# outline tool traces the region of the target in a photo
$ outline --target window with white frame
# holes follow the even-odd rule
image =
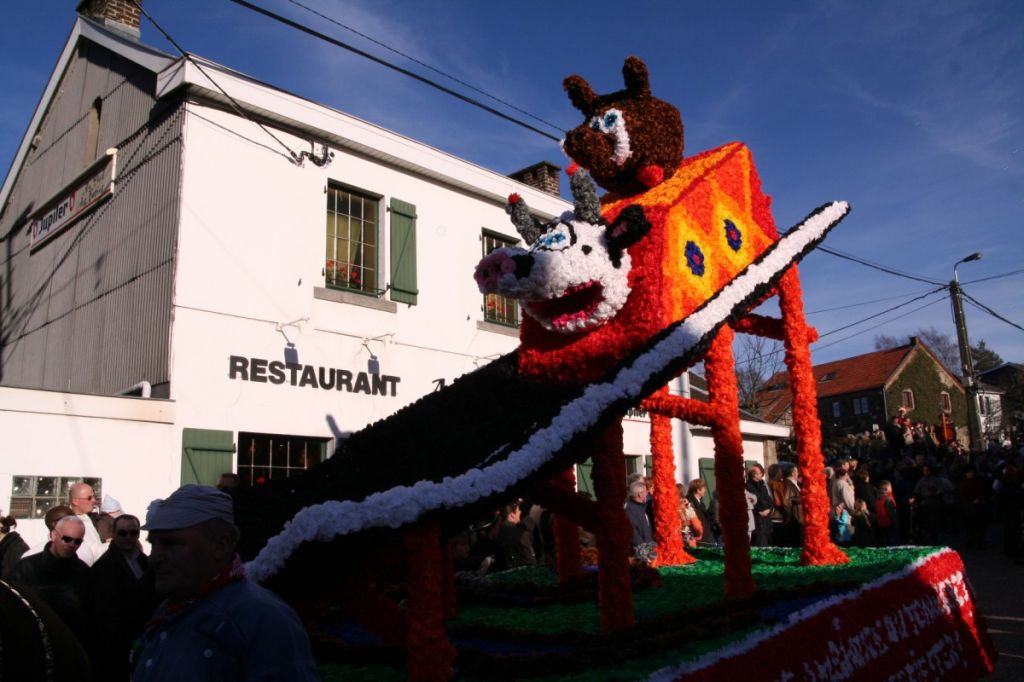
[[[238,475],[243,485],[259,485],[276,478],[286,478],[302,472],[320,463],[326,456],[326,445],[329,439],[275,434],[253,433],[240,432],[238,438]]]
[[[908,410],[912,410],[915,406],[914,395],[912,389],[904,389],[901,394],[901,405]]]
[[[50,508],[63,504],[68,504],[71,485],[78,483],[86,483],[92,487],[98,504],[102,497],[102,478],[75,476],[47,476],[13,475],[12,482],[9,513],[17,519],[42,519]]]
[[[328,287],[351,290],[376,296],[380,293],[379,278],[379,257],[378,250],[380,237],[379,198],[340,186],[329,185],[327,190],[325,282]]]
[[[952,409],[951,398],[949,393],[945,392],[940,392],[940,407],[943,413],[951,413]]]
[[[497,294],[490,293],[484,295],[484,321],[518,328],[519,322],[519,308],[517,300]],[[486,231],[482,235],[482,252],[484,256],[499,248],[516,246],[517,240]]]

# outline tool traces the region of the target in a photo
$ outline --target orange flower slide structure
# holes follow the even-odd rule
[[[553,383],[583,383],[598,379],[673,322],[688,317],[780,238],[749,151],[742,143],[732,143],[684,160],[674,176],[643,194],[604,203],[602,215],[611,224],[626,206],[640,205],[653,228],[631,249],[630,298],[615,318],[587,334],[568,336],[548,331],[529,317],[523,317],[519,372],[529,377]],[[704,357],[709,396],[708,403],[669,394],[666,386],[644,400],[640,405],[650,413],[655,505],[654,529],[660,565],[692,563],[682,544],[670,423],[671,417],[712,428],[720,516],[725,548],[725,587],[727,596],[748,596],[756,589],[751,571],[738,398],[732,344],[735,331],[783,340],[794,393],[794,432],[803,484],[805,535],[802,562],[807,565],[846,563],[848,557],[828,539],[828,504],[815,393],[808,346],[817,337],[804,318],[799,278],[794,264],[770,294],[780,296],[781,320],[752,314],[741,315],[718,332]],[[579,574],[577,522],[597,535],[600,566],[599,591],[602,625],[608,630],[633,624],[628,568],[630,528],[622,510],[625,475],[620,419],[593,439],[578,459],[592,458],[596,501],[580,501],[573,491],[571,470],[555,481],[535,488],[535,499],[559,514],[556,521],[560,579],[564,581]]]

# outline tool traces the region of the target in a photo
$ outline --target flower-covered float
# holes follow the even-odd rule
[[[524,311],[520,348],[350,437],[336,456],[305,475],[241,494],[238,503],[249,576],[283,593],[305,617],[327,673],[341,679],[728,679],[732,674],[785,679],[972,679],[992,668],[994,655],[955,551],[927,548],[844,552],[829,542],[824,467],[808,346],[817,336],[805,322],[797,264],[849,211],[845,202],[826,203],[782,236],[777,232],[749,150],[737,142],[684,159],[682,122],[676,109],[651,95],[646,65],[632,56],[624,65],[625,90],[600,96],[578,75],[565,80],[566,91],[586,121],[566,136],[575,209],[546,224],[535,220],[520,197],[512,195],[507,208],[527,247],[494,250],[479,263],[474,276],[481,291],[520,298]],[[793,415],[804,508],[804,542],[801,550],[750,550],[732,343],[736,331],[783,340],[794,399]],[[556,570],[528,569],[497,576],[484,588],[456,591],[449,538],[487,511],[516,496],[528,496],[555,514]],[[713,433],[724,550],[683,550],[669,424],[673,417],[708,426]],[[641,579],[630,559],[630,530],[622,505],[626,478],[620,419],[638,403],[651,413],[658,571]],[[668,395],[666,382],[703,358],[710,402]],[[593,460],[594,501],[575,493],[573,466],[589,457]],[[597,571],[584,570],[578,528],[596,536]],[[749,312],[771,295],[779,298],[779,319]],[[594,180],[609,193],[598,200]]]

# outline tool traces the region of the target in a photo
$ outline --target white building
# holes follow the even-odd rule
[[[0,191],[0,434],[0,508],[14,513],[30,542],[43,538],[40,516],[64,496],[69,482],[86,479],[136,514],[186,481],[214,482],[221,472],[236,471],[245,483],[305,468],[332,454],[337,440],[517,347],[517,309],[509,301],[483,301],[470,274],[485,250],[518,239],[503,209],[507,195],[517,191],[540,216],[556,216],[571,205],[551,194],[204,60],[175,58],[139,43],[137,22],[124,25],[121,19],[78,17]],[[676,424],[679,480],[696,477],[712,455],[710,435]],[[746,458],[763,462],[764,441],[788,436],[788,428],[744,420]],[[647,421],[634,413],[626,421],[625,445],[635,471],[649,451]],[[312,152],[298,166],[256,125],[257,121],[292,150]]]

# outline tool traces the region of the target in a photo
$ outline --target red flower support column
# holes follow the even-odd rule
[[[406,558],[406,578],[408,606],[408,628],[405,645],[409,679],[424,682],[439,682],[450,679],[453,674],[453,662],[457,653],[449,641],[443,624],[444,614],[444,601],[442,583],[442,554],[439,528],[437,524],[413,526],[403,533],[402,543]]]
[[[582,564],[580,534],[579,526],[560,514],[555,514],[554,519],[554,529],[556,553],[556,567],[559,583],[563,584],[582,575]],[[576,487],[576,479],[574,469],[569,468],[556,478],[552,479],[551,483],[568,494],[574,494]]]
[[[657,559],[659,565],[677,565],[693,563],[697,560],[684,550],[681,533],[680,498],[675,479],[675,456],[672,444],[671,423],[670,417],[650,412],[650,439],[653,468],[654,500],[654,534],[657,545]],[[668,387],[664,387],[655,393],[663,398],[668,396]]]
[[[705,369],[710,402],[717,413],[717,423],[711,427],[716,454],[714,460],[719,512],[719,523],[723,534],[725,569],[725,592],[728,597],[747,597],[756,590],[751,568],[750,543],[744,474],[742,435],[739,426],[739,402],[732,346],[735,332],[726,325],[717,334],[705,357]]]
[[[810,337],[803,310],[802,293],[797,267],[793,266],[783,276],[778,287],[780,308],[784,331],[785,358],[793,400],[792,405],[793,432],[796,442],[801,484],[801,500],[804,528],[804,542],[801,560],[802,565],[824,565],[848,563],[847,555],[831,542],[828,529],[829,501],[824,470],[824,460],[821,448],[822,441],[817,408],[816,391],[809,350]]]
[[[621,421],[616,421],[595,435],[589,444],[593,465],[592,476],[597,502],[598,528],[596,534],[599,557],[598,595],[602,630],[609,631],[631,626],[634,622],[629,558],[632,530],[624,509],[626,494],[626,470],[623,452]]]

